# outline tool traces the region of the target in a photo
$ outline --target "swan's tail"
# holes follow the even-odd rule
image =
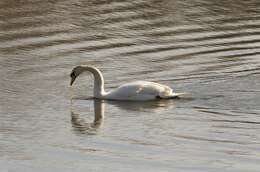
[[[173,94],[163,96],[162,98],[164,99],[168,99],[181,98],[181,97],[189,94],[190,93],[171,93]]]

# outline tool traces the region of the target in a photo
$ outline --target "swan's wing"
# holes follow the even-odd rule
[[[156,96],[163,96],[170,95],[172,93],[172,89],[169,87],[165,85],[160,84],[152,82],[140,82],[142,83],[138,91],[137,92],[137,93],[142,94],[150,94]]]

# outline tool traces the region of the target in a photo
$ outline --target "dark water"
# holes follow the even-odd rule
[[[196,0],[192,1],[182,0],[136,0],[132,1],[60,0],[55,1],[25,0],[1,0],[0,5],[0,127],[0,171],[14,172],[45,171],[75,172],[90,171],[176,171],[193,172],[197,171],[256,172],[260,171],[260,2],[256,0],[222,0],[216,1]],[[99,102],[92,100],[84,100],[84,97],[92,96],[93,79],[90,75],[80,77],[74,88],[74,101],[70,103],[69,74],[72,68],[80,64],[89,64],[97,66],[104,74],[107,89],[111,89],[123,83],[135,80],[145,80],[154,81],[169,85],[178,92],[187,92],[191,94],[183,99],[165,101],[138,103],[116,102]],[[105,115],[105,120],[98,120],[100,115]],[[96,122],[92,121],[96,113]]]

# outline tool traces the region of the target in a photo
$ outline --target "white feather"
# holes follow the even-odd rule
[[[135,81],[137,82],[133,82],[122,85],[116,89],[110,92],[109,91],[105,97],[108,99],[119,100],[152,100],[158,98],[164,98],[172,95],[172,90],[170,87],[156,83],[152,82],[144,81]]]

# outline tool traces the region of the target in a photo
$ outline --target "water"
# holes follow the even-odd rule
[[[59,171],[151,171],[192,171],[255,172],[260,170],[260,7],[260,3],[256,0],[245,1],[239,0],[226,1],[222,0],[216,1],[196,0],[192,1],[174,0],[155,1],[151,0],[118,1],[70,0],[44,1],[36,0],[17,1],[12,0],[1,0],[0,5],[0,69],[1,77],[0,84],[0,168],[2,172]],[[102,102],[86,99],[88,96],[92,96],[93,78],[89,75],[82,76],[76,82],[73,92],[74,101],[70,102],[69,73],[73,67],[81,64],[89,64],[97,66],[103,72],[107,89],[112,89],[121,84],[135,80],[143,80],[154,81],[169,85],[178,92],[188,92],[190,95],[178,100],[136,103],[106,101]],[[98,120],[100,115],[105,115],[104,120]],[[93,122],[95,113],[97,121]]]

